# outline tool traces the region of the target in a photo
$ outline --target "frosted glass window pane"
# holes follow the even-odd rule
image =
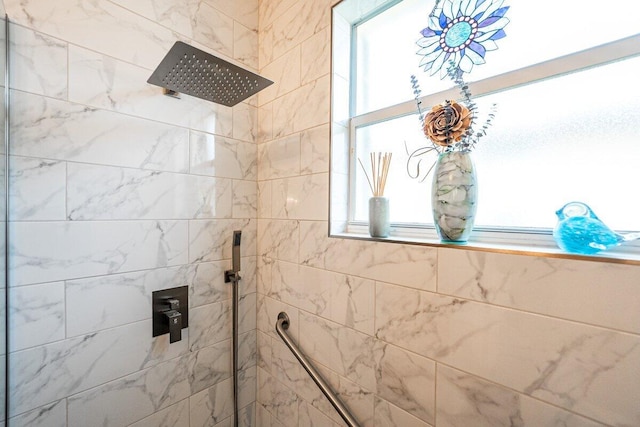
[[[419,33],[424,26],[424,20],[434,6],[434,0],[405,0],[357,27],[357,77],[356,114],[361,114],[412,99],[410,75],[418,72],[419,57],[416,55],[417,47],[416,43]]]
[[[609,11],[603,6],[595,7],[581,0],[563,0],[513,1],[504,2],[511,7],[506,16],[512,21],[505,28],[508,37],[497,41],[499,50],[486,53],[487,64],[475,66],[467,80],[475,81],[582,50],[640,33],[637,18],[640,14],[640,2],[636,0],[620,0],[611,4],[613,9]],[[435,3],[430,0],[406,0],[357,27],[356,114],[361,114],[412,99],[409,77],[412,73],[418,75],[424,95],[452,87],[449,79],[441,80],[435,76],[431,77],[420,69],[416,42],[420,36],[419,32],[427,25],[427,17]]]
[[[483,102],[497,102],[499,110],[494,124],[485,140],[481,141],[474,154],[479,175],[480,201],[476,224],[498,226],[553,227],[556,221],[554,212],[566,202],[580,200],[590,205],[602,220],[619,230],[640,230],[638,187],[640,180],[640,87],[636,80],[640,67],[640,57],[534,84],[487,97]]]
[[[638,187],[640,180],[640,86],[634,80],[640,70],[640,57],[514,89],[477,100],[481,111],[487,111],[491,103],[498,103],[498,113],[488,135],[480,141],[473,154],[478,172],[479,188],[479,203],[476,226],[552,228],[556,223],[555,211],[568,201],[579,200],[590,205],[602,220],[619,230],[640,230],[640,201]],[[391,201],[391,222],[432,223],[429,200],[431,176],[422,184],[408,178],[405,166],[407,157],[403,141],[412,149],[425,143],[415,115],[358,129],[356,154],[364,160],[369,151],[394,151],[394,156],[387,193]],[[355,219],[367,221],[367,202],[370,192],[358,166],[356,173]]]
[[[393,153],[391,164],[384,195],[390,197],[390,218],[391,222],[411,223],[415,222],[424,223],[431,221],[430,182],[421,183],[408,177],[406,167],[406,156],[404,141],[408,144],[413,141],[424,141],[417,115],[413,115],[357,129],[356,140],[356,154],[370,173],[369,153],[380,151]],[[355,214],[354,219],[358,221],[368,221],[368,199],[372,195],[359,162],[355,170],[356,184],[354,207]]]

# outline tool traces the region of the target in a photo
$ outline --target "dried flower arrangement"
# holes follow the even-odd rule
[[[487,130],[491,125],[495,116],[496,104],[492,105],[485,121],[479,129],[475,130],[475,122],[478,110],[477,104],[473,101],[471,93],[462,76],[462,71],[452,64],[447,72],[460,90],[461,101],[448,100],[436,105],[425,115],[421,107],[420,95],[421,91],[416,77],[412,75],[411,80],[421,123],[424,135],[429,139],[430,145],[421,147],[410,153],[407,163],[407,170],[411,178],[417,178],[421,176],[424,181],[434,167],[435,161],[423,175],[421,166],[424,161],[424,156],[433,151],[440,153],[450,151],[471,151],[480,139],[487,134]],[[412,167],[415,163],[415,173],[411,172]]]

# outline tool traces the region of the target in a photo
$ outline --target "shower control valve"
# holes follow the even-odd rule
[[[154,337],[169,333],[169,342],[174,343],[182,340],[181,330],[188,327],[188,286],[183,286],[175,288],[154,291],[152,296],[153,334]]]

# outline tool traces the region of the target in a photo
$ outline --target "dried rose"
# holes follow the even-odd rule
[[[434,106],[425,118],[423,131],[426,136],[436,144],[445,147],[461,140],[471,125],[472,115],[468,108],[453,101],[446,101],[445,103]]]

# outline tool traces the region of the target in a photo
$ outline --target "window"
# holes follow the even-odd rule
[[[606,223],[618,230],[639,230],[637,184],[640,180],[640,86],[636,81],[640,68],[640,36],[635,18],[640,14],[640,3],[633,0],[618,1],[609,12],[577,0],[562,1],[543,0],[535,2],[509,1],[507,37],[498,41],[499,50],[487,53],[485,65],[476,66],[466,78],[482,113],[496,102],[498,113],[487,136],[481,139],[473,153],[479,179],[479,203],[475,230],[549,232],[556,222],[554,212],[568,201],[579,200],[589,204]],[[451,81],[424,73],[420,68],[416,42],[435,3],[429,0],[343,0],[333,10],[332,175],[332,231],[349,231],[367,222],[370,191],[357,159],[366,159],[371,151],[393,151],[393,161],[385,193],[390,198],[392,226],[397,233],[432,227],[430,200],[430,176],[423,182],[409,178],[407,171],[407,153],[427,143],[421,131],[409,77],[415,73],[421,85],[424,108],[459,96]]]

